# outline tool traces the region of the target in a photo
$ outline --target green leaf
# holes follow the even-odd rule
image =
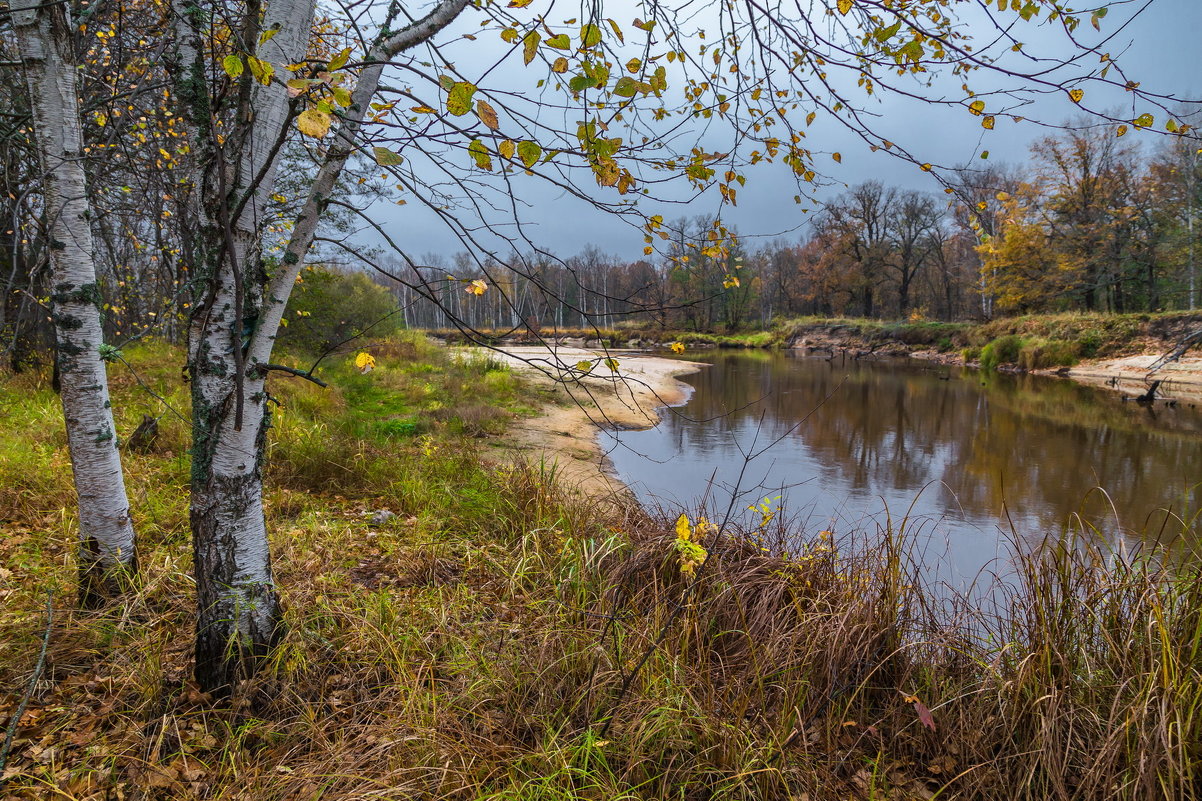
[[[602,38],[602,29],[598,26],[592,23],[581,26],[580,36],[581,42],[583,47],[592,47],[598,44]]]
[[[571,41],[567,34],[559,34],[546,40],[546,45],[553,48],[560,49],[570,49],[571,45]]]
[[[460,81],[453,84],[448,93],[446,104],[447,112],[454,116],[462,116],[470,112],[472,108],[472,98],[476,90],[476,86],[468,82]]]
[[[493,169],[491,157],[484,143],[479,139],[475,139],[469,145],[468,150],[478,168],[489,171]]]
[[[542,148],[538,143],[529,140],[525,140],[518,143],[517,148],[517,154],[527,169],[531,168],[539,159],[542,153]]]
[[[1148,113],[1146,113],[1141,115],[1133,121],[1136,126],[1141,127],[1151,127],[1154,123],[1154,116]]]
[[[378,165],[386,167],[391,166],[398,166],[402,164],[404,160],[401,155],[385,147],[378,146],[373,148],[373,153],[375,160]]]
[[[604,365],[614,372],[617,372],[619,368],[619,361],[613,357],[609,357],[604,360]]]
[[[612,91],[616,95],[620,97],[632,97],[637,93],[639,86],[639,82],[628,76],[622,76],[616,83]]]
[[[229,77],[236,78],[240,76],[244,71],[244,67],[242,59],[237,55],[232,54],[224,57],[222,61],[223,68]]]
[[[535,31],[531,31],[523,37],[523,60],[527,66],[535,58],[541,38],[540,34]]]
[[[885,42],[897,34],[900,29],[902,23],[900,19],[894,24],[886,28],[883,27],[877,30],[873,37],[879,42]]]

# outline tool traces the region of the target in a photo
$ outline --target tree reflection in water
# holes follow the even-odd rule
[[[1187,528],[1186,545],[1197,539],[1198,476],[1202,475],[1202,411],[1186,406],[1151,409],[1123,401],[1115,394],[1057,379],[979,372],[909,360],[828,360],[791,354],[717,352],[704,359],[713,365],[684,379],[697,389],[686,406],[665,412],[661,425],[650,431],[601,434],[616,469],[644,503],[693,508],[705,494],[709,509],[725,509],[743,463],[742,451],[780,439],[749,464],[736,508],[742,509],[766,495],[783,494],[787,509],[810,533],[833,526],[837,531],[876,530],[887,512],[895,522],[905,515],[931,560],[945,564],[949,577],[969,578],[1007,553],[1007,539],[1026,549],[1073,526],[1092,528],[1112,544],[1135,545],[1146,539],[1173,540]]]

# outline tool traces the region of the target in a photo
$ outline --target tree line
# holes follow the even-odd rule
[[[1183,135],[1140,149],[1107,129],[1081,123],[1037,140],[1025,166],[960,167],[949,176],[947,193],[889,187],[873,179],[848,188],[806,220],[802,237],[759,244],[738,240],[720,253],[707,252],[709,221],[701,217],[664,223],[669,244],[657,258],[621,259],[591,246],[570,257],[535,252],[477,263],[466,255],[427,256],[419,271],[430,291],[424,293],[381,275],[380,282],[394,290],[406,327],[444,329],[456,322],[481,329],[610,327],[620,322],[703,331],[766,327],[778,319],[801,316],[919,317],[944,320],[983,319],[1012,314],[1074,310],[1124,313],[1196,308],[1199,303],[1197,217],[1202,205],[1202,169],[1199,139]],[[485,300],[463,290],[478,278],[498,290]]]

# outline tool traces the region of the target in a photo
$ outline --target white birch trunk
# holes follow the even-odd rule
[[[29,0],[13,0],[12,9],[20,55],[24,65],[33,107],[34,125],[43,172],[45,211],[49,229],[53,316],[57,346],[63,408],[80,517],[80,599],[85,606],[94,606],[117,589],[121,580],[137,569],[134,535],[109,396],[105,365],[101,357],[102,334],[99,291],[93,259],[93,242],[82,158],[82,137],[76,90],[76,68],[70,55],[71,31],[64,6]]]
[[[269,421],[263,375],[243,370],[244,322],[253,318],[261,287],[258,244],[267,199],[273,191],[277,158],[273,146],[288,120],[288,96],[280,84],[252,88],[248,119],[240,120],[221,144],[213,140],[207,80],[211,65],[206,63],[201,28],[204,16],[195,0],[176,1],[178,72],[197,159],[196,178],[201,242],[192,271],[204,281],[193,310],[188,339],[193,408],[191,521],[198,600],[195,676],[203,689],[225,693],[241,678],[249,676],[282,633],[262,503],[264,444]],[[279,32],[256,54],[283,72],[283,64],[303,60],[314,12],[314,0],[280,0],[265,9],[263,27],[279,26]],[[235,218],[232,200],[251,192],[241,214]]]
[[[282,86],[254,87],[251,129],[234,132],[228,140],[244,141],[236,181],[226,180],[235,198],[244,195],[252,181],[259,180],[226,241],[220,216],[227,199],[218,189],[210,157],[202,220],[207,233],[209,291],[202,308],[194,309],[189,358],[193,385],[193,462],[191,518],[198,590],[196,676],[203,689],[222,691],[253,671],[281,633],[280,614],[273,578],[262,504],[263,461],[268,418],[264,377],[287,300],[330,194],[350,153],[387,59],[439,31],[466,6],[466,0],[448,0],[432,14],[376,45],[367,57],[371,63],[361,71],[352,103],[312,186],[280,268],[266,287],[259,268],[258,245],[266,202],[274,190],[277,154],[271,149],[288,120],[288,101]],[[302,59],[314,10],[313,0],[279,0],[267,8],[262,25],[281,28],[268,44],[273,50],[258,55],[281,67]],[[197,0],[176,0],[181,77],[206,75],[193,12]],[[192,114],[194,142],[203,143],[207,135],[203,117],[196,108]],[[240,272],[244,289],[239,309],[234,271]],[[244,318],[253,318],[253,329],[243,346]],[[243,349],[241,388],[238,381],[239,349]],[[201,149],[215,154],[212,138]]]

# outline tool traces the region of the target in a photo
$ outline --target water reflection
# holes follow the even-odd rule
[[[707,492],[709,508],[725,506],[735,485],[744,493],[736,508],[782,490],[789,508],[817,527],[870,527],[886,513],[896,519],[906,514],[936,548],[945,548],[957,574],[970,576],[1006,550],[999,540],[1009,530],[1026,545],[1062,531],[1075,515],[1112,541],[1177,536],[1198,505],[1198,476],[1202,475],[1202,414],[1193,408],[1151,409],[1124,402],[1114,394],[1056,379],[981,373],[906,360],[876,361],[828,360],[787,354],[718,352],[704,371],[686,378],[697,390],[685,407],[667,412],[656,430],[602,435],[618,473],[645,502],[692,506]],[[745,467],[744,453],[758,453]]]

